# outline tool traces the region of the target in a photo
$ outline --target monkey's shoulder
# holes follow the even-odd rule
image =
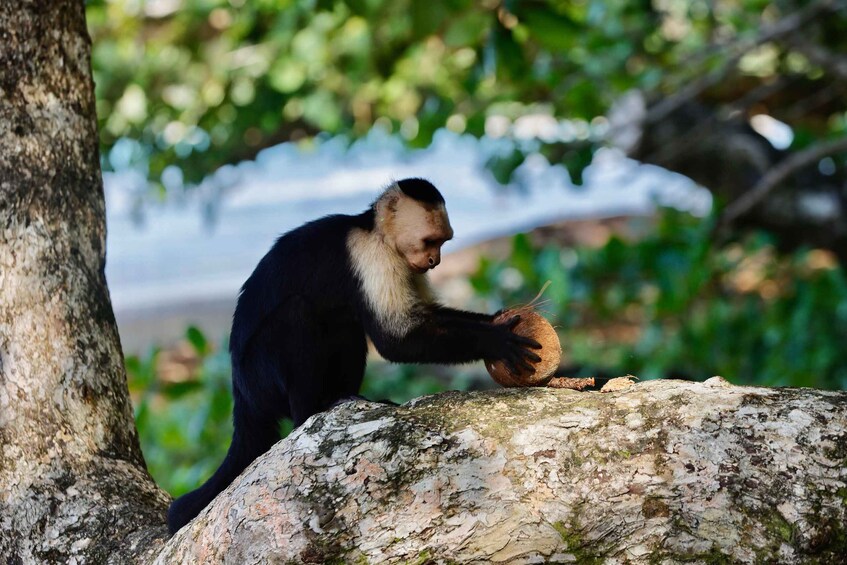
[[[365,229],[372,229],[373,222],[366,214],[354,215],[346,215],[338,214],[323,217],[309,222],[281,235],[270,250],[268,255],[299,253],[297,252],[309,253],[315,250],[319,250],[324,254],[331,252],[344,252],[346,245],[347,237],[351,230],[358,228]]]
[[[231,348],[234,354],[242,350],[252,335],[264,324],[279,314],[278,308],[285,308],[292,298],[303,301],[317,314],[353,308],[356,302],[351,298],[355,293],[346,246],[347,234],[362,223],[356,216],[335,215],[322,218],[303,225],[280,236],[271,248],[259,262],[250,276],[241,288],[234,313],[231,340]]]

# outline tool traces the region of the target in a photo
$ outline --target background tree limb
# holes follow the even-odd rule
[[[847,151],[847,138],[841,138],[819,143],[799,152],[791,154],[766,173],[756,185],[729,205],[723,213],[722,222],[727,225],[747,213],[793,174],[799,170],[816,163],[825,157],[833,155]]]

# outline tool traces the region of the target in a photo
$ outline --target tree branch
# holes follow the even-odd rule
[[[721,218],[721,225],[727,225],[733,222],[748,212],[791,175],[801,169],[816,162],[825,157],[847,151],[847,137],[845,137],[814,145],[802,151],[792,154],[763,176],[759,182],[750,190],[728,205]]]
[[[663,120],[671,113],[709,88],[721,82],[727,74],[747,52],[756,47],[783,36],[796,32],[824,11],[841,9],[845,6],[843,0],[821,0],[812,3],[800,10],[783,18],[774,24],[767,27],[752,41],[738,40],[725,47],[724,52],[729,58],[716,69],[687,84],[679,91],[655,104],[649,111],[646,117],[645,123],[653,123]]]
[[[802,54],[811,62],[823,68],[834,77],[842,81],[847,81],[847,57],[832,52],[828,50],[820,44],[814,44],[806,40],[805,37],[795,36],[789,42],[791,48]]]
[[[399,407],[360,402],[347,403],[314,417],[254,463],[195,519],[167,542],[156,563],[333,562],[401,563],[668,562],[835,562],[847,552],[847,509],[842,500],[847,484],[847,435],[847,392],[736,387],[717,377],[702,383],[651,381],[606,394],[544,388],[508,389],[476,393],[449,393],[421,398]]]
[[[659,146],[651,153],[642,160],[662,166],[666,166],[686,154],[696,154],[704,140],[712,136],[720,134],[720,128],[722,123],[738,113],[746,110],[765,99],[788,87],[796,77],[792,76],[783,76],[771,82],[761,84],[749,91],[744,96],[709,113],[705,118],[698,121],[684,133],[680,135],[678,140],[673,143],[666,143]]]

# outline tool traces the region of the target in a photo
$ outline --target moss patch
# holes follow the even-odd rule
[[[427,565],[435,562],[432,553],[430,549],[426,549],[421,551],[416,558],[412,560],[406,561],[406,565]]]
[[[556,530],[567,547],[567,551],[576,558],[576,563],[588,565],[602,564],[604,556],[603,552],[592,546],[592,542],[584,539],[578,523],[575,518],[571,518],[567,523],[560,521],[556,521],[552,525]]]
[[[657,517],[667,517],[670,513],[668,505],[660,498],[648,495],[642,504],[642,512],[646,519]]]

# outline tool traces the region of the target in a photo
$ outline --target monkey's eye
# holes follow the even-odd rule
[[[439,245],[439,241],[434,239],[428,238],[423,240],[424,245],[428,247],[433,246]]]

